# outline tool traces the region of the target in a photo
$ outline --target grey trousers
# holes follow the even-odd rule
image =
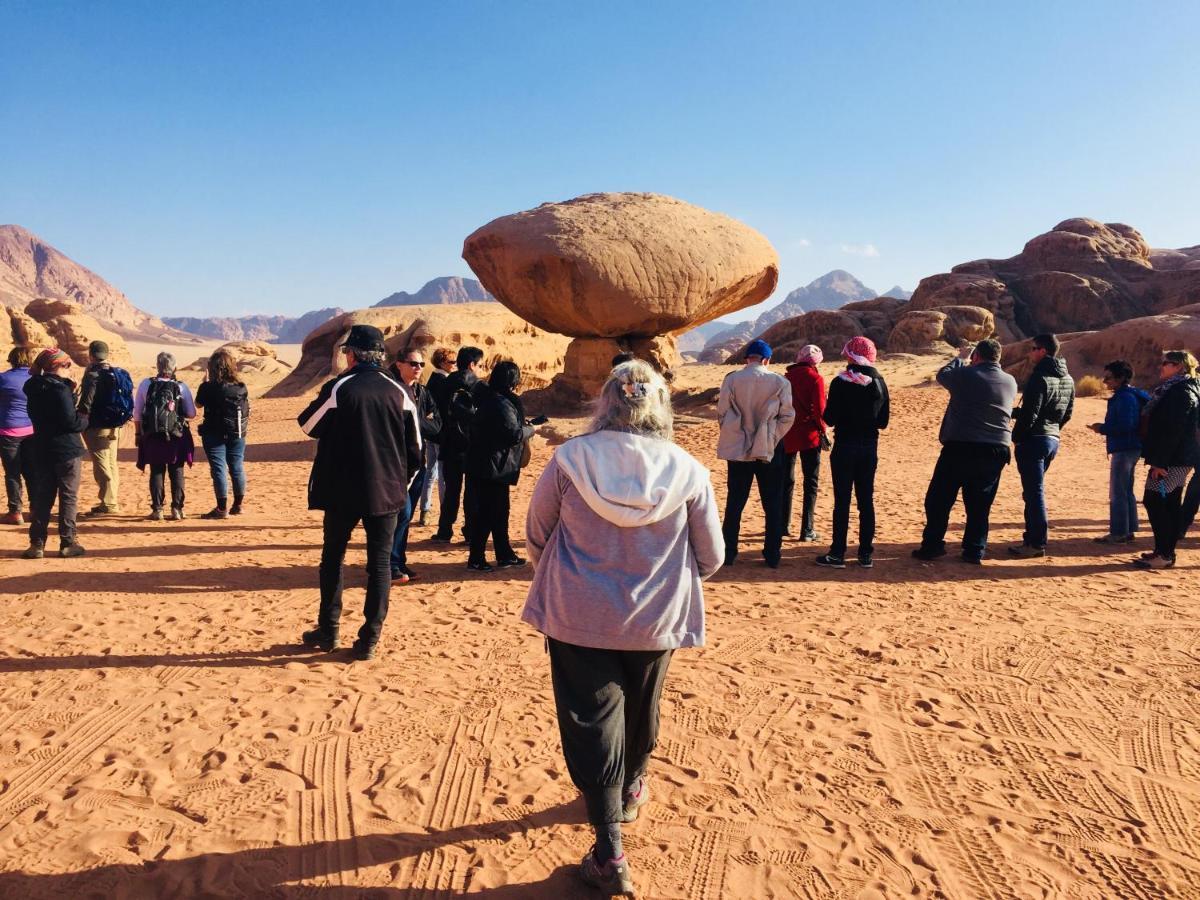
[[[659,732],[659,701],[673,651],[623,651],[589,648],[547,639],[557,714],[564,755],[571,778],[584,796],[589,822],[594,826],[621,822],[624,790],[645,772]]]
[[[60,545],[64,547],[75,543],[78,496],[81,474],[81,459],[77,458],[65,462],[57,463],[42,461],[35,462],[34,482],[30,485],[31,515],[29,538],[31,544],[44,545],[47,539],[50,517],[56,498],[58,502],[58,526]]]

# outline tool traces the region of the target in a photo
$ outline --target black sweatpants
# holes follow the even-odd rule
[[[444,491],[440,496],[439,520],[436,535],[450,540],[460,509],[460,498],[464,515],[463,535],[469,539],[472,515],[471,481],[465,477],[465,462],[463,456],[456,454],[440,457],[444,487]],[[465,481],[467,493],[463,496]]]
[[[624,651],[589,648],[547,639],[557,714],[564,755],[571,778],[585,798],[589,822],[595,827],[622,821],[623,791],[645,772],[659,732],[659,702],[672,651]]]
[[[781,475],[782,483],[783,509],[782,514],[784,533],[788,535],[792,519],[796,458],[799,457],[802,475],[803,493],[802,520],[800,534],[802,538],[814,533],[815,510],[819,487],[819,479],[821,459],[821,451],[819,447],[797,453],[784,453],[783,458],[784,462]]]
[[[510,500],[510,486],[505,483],[491,481],[468,475],[466,479],[467,487],[467,521],[471,522],[471,530],[468,534],[470,543],[469,559],[473,562],[485,562],[487,541],[491,536],[497,561],[505,561],[515,557],[509,536]]]
[[[1165,558],[1175,558],[1176,546],[1182,534],[1181,510],[1184,491],[1182,486],[1164,496],[1157,491],[1148,487],[1144,492],[1143,501],[1154,537],[1154,552]]]
[[[742,514],[749,497],[751,486],[757,481],[759,498],[765,514],[764,557],[771,561],[780,559],[784,526],[782,484],[785,455],[780,442],[771,461],[728,461],[728,473],[726,506],[722,527],[728,563],[737,557]]]
[[[20,512],[23,506],[22,481],[24,481],[26,488],[30,488],[34,475],[33,444],[30,436],[0,436],[0,461],[3,467],[8,507],[8,512]],[[32,489],[30,489],[30,500],[32,500]]]
[[[391,581],[390,558],[398,513],[375,516],[361,516],[357,513],[326,510],[323,523],[324,535],[319,573],[320,589],[319,628],[327,632],[338,631],[342,608],[343,560],[352,533],[361,518],[366,535],[367,563],[367,585],[363,612],[365,620],[359,631],[358,642],[372,646],[377,643],[388,611]]]
[[[57,498],[58,506],[58,526],[60,546],[64,547],[76,543],[76,524],[78,497],[81,475],[81,459],[77,458],[62,462],[56,462],[35,458],[30,493],[31,515],[29,529],[29,538],[31,545],[44,545],[47,539],[51,513]]]
[[[185,463],[166,465],[150,465],[150,476],[149,481],[152,510],[162,510],[165,502],[165,494],[166,482],[169,475],[171,491],[171,508],[183,510],[185,499]]]

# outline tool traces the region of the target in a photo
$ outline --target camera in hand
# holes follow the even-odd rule
[[[543,415],[540,415],[527,420],[529,425],[534,426],[538,426],[546,424],[549,420],[547,416]]]

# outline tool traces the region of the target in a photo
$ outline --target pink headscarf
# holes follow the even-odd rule
[[[823,360],[823,352],[819,346],[812,344],[807,344],[800,348],[796,356],[796,362],[802,364],[819,365]]]
[[[853,338],[846,343],[842,351],[842,355],[848,362],[862,366],[873,366],[877,357],[877,350],[875,344],[869,338],[860,335]],[[850,382],[862,385],[868,385],[874,380],[869,376],[863,373],[854,371],[848,367],[838,377]]]

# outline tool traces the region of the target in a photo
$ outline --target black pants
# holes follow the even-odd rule
[[[1164,496],[1156,490],[1148,488],[1144,491],[1143,501],[1150,523],[1154,539],[1154,552],[1164,558],[1174,558],[1177,544],[1181,535],[1181,512],[1184,490],[1182,486]]]
[[[468,508],[467,520],[472,524],[468,533],[470,544],[469,560],[473,562],[485,562],[487,539],[492,538],[494,552],[498,562],[516,557],[509,539],[510,488],[508,484],[481,479],[468,475],[466,479]]]
[[[367,585],[363,612],[365,620],[359,631],[358,639],[361,644],[373,646],[378,640],[388,611],[391,581],[390,557],[398,513],[375,516],[361,516],[357,513],[329,510],[324,513],[323,543],[319,574],[320,582],[320,603],[318,627],[327,632],[338,632],[342,609],[343,563],[346,549],[355,526],[361,521],[366,534],[367,566]]]
[[[801,537],[808,537],[814,533],[815,508],[819,487],[821,452],[819,447],[810,450],[784,454],[781,482],[783,505],[782,517],[785,535],[790,533],[795,485],[795,464],[798,456],[801,464],[803,489]]]
[[[961,551],[965,557],[981,558],[986,550],[990,511],[996,495],[1003,470],[1009,459],[1008,449],[988,444],[968,447],[943,447],[925,497],[926,524],[923,532],[922,547],[929,550],[944,550],[950,513],[961,490],[966,519]]]
[[[19,512],[23,507],[22,480],[29,489],[33,478],[33,450],[32,441],[26,436],[17,437],[7,436],[0,436],[0,463],[2,463],[8,504],[8,512]],[[30,499],[32,499],[32,492],[30,488]]]
[[[1182,540],[1194,522],[1200,509],[1200,467],[1192,475],[1183,496],[1180,514],[1180,529],[1178,539]]]
[[[437,531],[437,536],[449,539],[452,535],[455,523],[458,517],[461,499],[464,515],[463,535],[469,538],[472,521],[471,494],[471,483],[465,476],[463,457],[458,455],[449,455],[440,458],[445,488],[440,497],[439,521]],[[466,497],[463,496],[464,482],[466,483]]]
[[[732,561],[737,555],[742,515],[753,483],[757,482],[760,501],[765,513],[764,558],[778,560],[780,556],[784,523],[782,486],[785,455],[780,442],[776,449],[774,457],[770,462],[751,462],[729,461],[726,508],[722,528],[726,550],[726,561]]]
[[[168,465],[150,465],[150,492],[152,509],[157,510],[163,509],[165,498],[165,485],[168,474],[171,487],[171,508],[183,510],[185,499],[185,480],[184,463]]]
[[[47,539],[51,513],[57,497],[58,503],[58,525],[60,545],[64,547],[75,543],[78,494],[81,475],[81,459],[77,458],[68,461],[56,463],[45,460],[36,460],[33,471],[34,477],[30,484],[31,514],[29,538],[31,544],[44,545]]]
[[[834,490],[833,530],[830,555],[839,558],[844,558],[847,546],[851,499],[853,495],[857,502],[859,526],[859,558],[873,556],[876,524],[873,494],[875,476],[878,462],[877,443],[873,441],[854,441],[840,440],[835,443],[830,455],[831,476]]]
[[[659,730],[659,706],[663,685],[673,651],[621,651],[589,648],[547,639],[553,687],[563,750],[570,776],[585,798],[589,822],[594,826],[621,822],[624,789],[645,773]]]

